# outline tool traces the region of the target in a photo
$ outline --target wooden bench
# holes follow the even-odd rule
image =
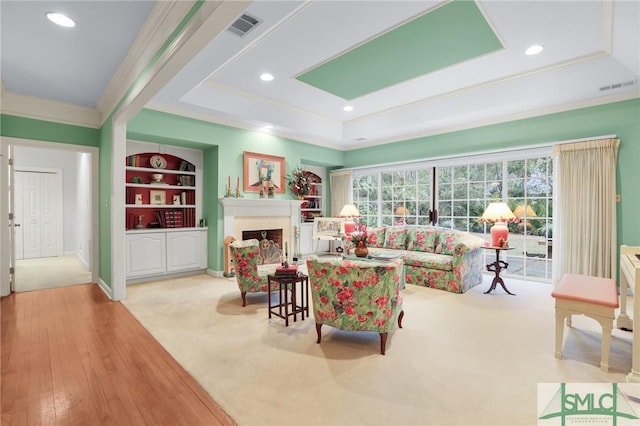
[[[571,328],[571,314],[581,314],[594,319],[600,323],[602,327],[601,356],[600,369],[605,372],[609,372],[609,355],[611,335],[615,314],[615,310],[619,305],[616,283],[614,279],[601,278],[572,274],[564,274],[551,295],[555,298],[556,326],[555,357],[561,359],[562,355],[564,324],[565,317],[567,326]]]

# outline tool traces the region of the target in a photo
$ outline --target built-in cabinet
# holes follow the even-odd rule
[[[128,232],[125,239],[126,243],[126,272],[127,278],[135,278],[148,277],[166,274],[205,269],[207,265],[207,228],[193,230],[135,231]]]
[[[126,255],[126,274],[128,281],[135,282],[164,275],[203,270],[207,268],[207,228],[202,226],[202,151],[135,141],[127,141],[125,197]]]

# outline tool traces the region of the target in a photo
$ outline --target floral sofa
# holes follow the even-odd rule
[[[402,258],[405,268],[405,283],[440,289],[456,293],[463,293],[482,282],[482,272],[484,268],[482,261],[482,246],[486,243],[483,239],[466,232],[441,227],[405,225],[401,226],[366,228],[367,244],[370,256],[376,256],[396,254]],[[351,249],[351,243],[347,241],[346,246],[347,250]]]

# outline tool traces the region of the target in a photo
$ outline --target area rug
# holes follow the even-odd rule
[[[482,294],[489,286],[489,280],[461,295],[410,285],[404,290],[404,328],[390,334],[385,357],[379,354],[379,338],[377,333],[340,331],[324,326],[322,343],[317,345],[313,318],[298,321],[285,328],[282,318],[268,319],[266,294],[248,294],[248,305],[243,308],[235,280],[200,276],[128,286],[125,306],[204,388],[239,425],[535,425],[540,412],[537,391],[537,383],[584,382],[624,382],[631,365],[631,333],[613,330],[609,374],[599,370],[600,332],[598,323],[585,317],[574,317],[574,328],[565,332],[564,360],[554,358],[554,310],[550,284],[505,279],[509,288],[516,296],[507,295],[499,289],[490,294]]]

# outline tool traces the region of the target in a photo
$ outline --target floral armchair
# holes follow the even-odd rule
[[[311,257],[307,261],[317,335],[317,343],[321,343],[321,326],[325,324],[346,331],[372,331],[380,333],[380,353],[385,356],[386,341],[388,332],[396,329],[396,325],[401,328],[404,314],[401,294],[403,266],[401,258],[388,261],[358,260],[334,260]]]
[[[242,302],[242,306],[246,306],[246,292],[266,292],[268,289],[268,280],[267,275],[271,272],[267,271],[259,271],[258,266],[260,263],[260,252],[259,241],[255,239],[241,241],[237,240],[229,244],[231,259],[235,266],[236,277],[239,288],[241,292]],[[274,281],[272,288],[277,290],[278,284]]]

